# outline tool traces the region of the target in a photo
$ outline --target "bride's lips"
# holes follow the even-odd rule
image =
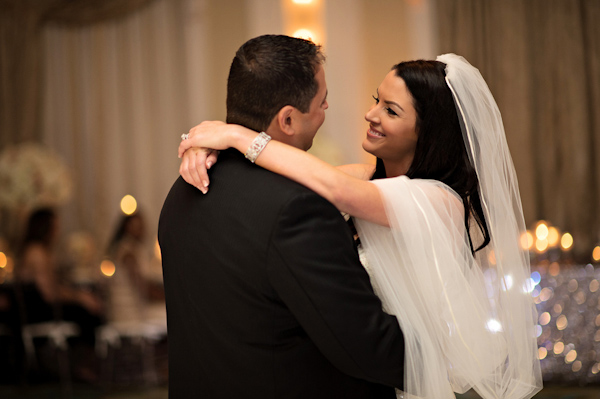
[[[367,135],[368,137],[377,138],[381,138],[386,136],[382,133],[372,128],[369,128],[367,131]]]

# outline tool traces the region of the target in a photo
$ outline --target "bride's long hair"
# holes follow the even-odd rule
[[[470,231],[470,215],[481,232],[482,241],[474,245],[472,235],[468,234],[470,247],[473,253],[485,247],[490,241],[490,235],[483,211],[479,190],[477,174],[468,157],[454,100],[445,80],[445,64],[439,61],[417,60],[399,63],[392,67],[397,77],[402,78],[411,95],[416,113],[416,132],[418,137],[413,161],[405,176],[410,178],[431,179],[442,182],[450,187],[461,197],[464,207],[464,219],[466,231]],[[372,179],[387,178],[383,160],[378,157],[375,172]]]

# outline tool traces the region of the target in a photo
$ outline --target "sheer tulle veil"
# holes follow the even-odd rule
[[[519,399],[530,398],[541,389],[542,381],[535,332],[537,313],[531,296],[529,254],[520,247],[520,238],[525,226],[516,175],[507,144],[500,112],[481,74],[463,58],[454,54],[445,54],[436,59],[446,65],[446,82],[453,95],[469,157],[477,173],[484,212],[491,238],[490,245],[472,255],[464,224],[462,200],[454,191],[442,183],[432,180],[410,179],[404,176],[373,181],[382,193],[390,225],[389,229],[359,219],[355,220],[376,292],[380,295],[387,311],[397,316],[405,337],[405,388],[398,396],[433,399],[454,398],[454,392],[462,393],[472,388],[483,398]],[[478,229],[474,226],[470,233],[477,243]]]

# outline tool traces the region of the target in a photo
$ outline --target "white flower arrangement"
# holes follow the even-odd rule
[[[72,178],[62,159],[47,148],[38,143],[23,143],[18,145],[7,147],[0,155],[0,206],[9,210],[30,210],[43,206],[58,206],[64,204],[71,198],[72,188]]]

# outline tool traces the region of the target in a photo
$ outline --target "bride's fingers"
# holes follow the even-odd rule
[[[196,155],[195,150],[189,150],[184,154],[180,168],[180,173],[186,182],[194,186],[204,193],[205,193],[206,189],[202,185],[199,180],[195,171],[194,166]]]
[[[182,158],[184,154],[188,149],[192,147],[192,143],[189,136],[188,135],[188,139],[182,140],[179,145],[178,150],[178,157],[181,158]],[[190,135],[191,137],[191,132]]]
[[[188,172],[188,165],[190,156],[189,154],[185,155],[185,153],[182,158],[180,166],[179,171],[180,174],[187,183],[192,184],[194,184],[193,183]]]
[[[206,160],[206,168],[209,169],[217,162],[219,151],[215,150],[211,150]]]
[[[194,180],[197,184],[196,185],[205,195],[208,190],[209,180],[206,167],[206,161],[210,150],[204,149],[193,149],[195,154],[195,158],[193,162],[190,166],[191,171],[190,172]]]

